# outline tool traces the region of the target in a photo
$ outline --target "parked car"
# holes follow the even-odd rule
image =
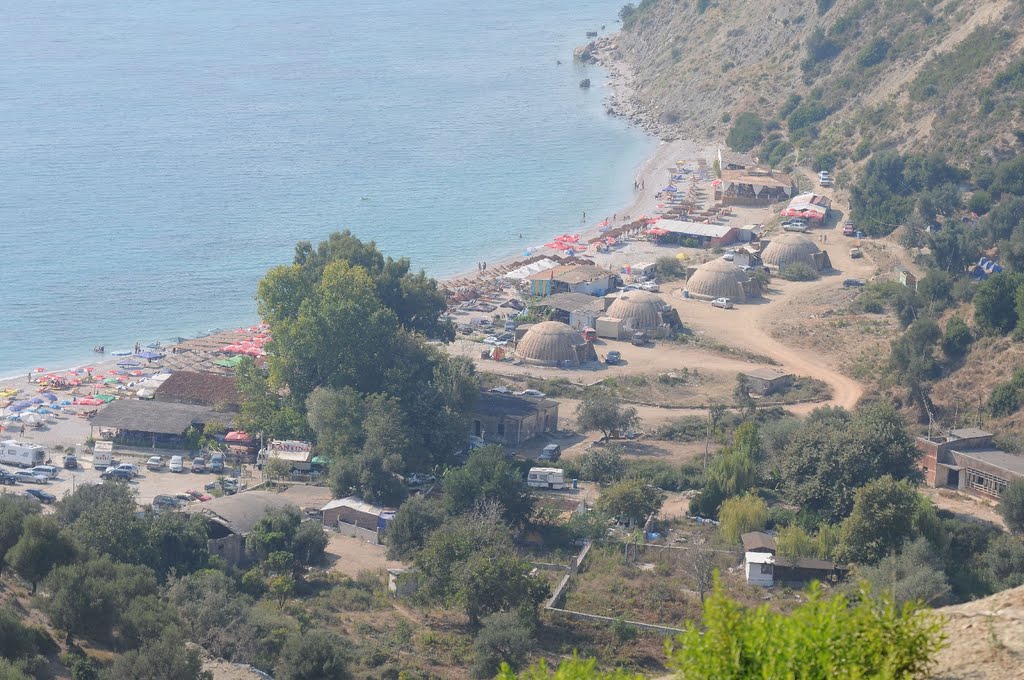
[[[138,467],[133,464],[125,463],[120,463],[112,468],[108,468],[108,470],[121,470],[128,473],[133,477],[140,475]]]
[[[648,342],[648,337],[647,333],[643,331],[635,332],[631,337],[631,344],[638,346],[645,346]]]
[[[0,483],[7,485],[13,485],[18,483],[18,478],[13,474],[4,470],[0,470]]]
[[[170,472],[175,473],[179,473],[184,472],[183,457],[179,455],[176,455],[171,457],[168,468]]]
[[[147,469],[157,471],[162,469],[165,467],[166,463],[162,456],[153,456],[148,459],[146,466]]]
[[[180,507],[185,504],[186,501],[176,497],[168,495],[157,495],[154,499],[152,504],[154,508],[169,509],[175,509]]]
[[[730,262],[734,261],[736,255],[735,251],[730,250],[725,252],[721,258]]]
[[[210,459],[210,468],[213,473],[218,474],[223,473],[225,469],[224,456],[222,453],[214,453]]]
[[[59,474],[59,468],[47,465],[38,465],[28,469],[29,471],[41,473],[47,475],[48,478],[53,479],[57,478]]]
[[[605,358],[605,363],[609,365],[614,365],[618,364],[621,360],[621,353],[613,350],[608,352]]]
[[[490,392],[505,394],[513,394],[513,391],[507,387],[500,386],[498,387],[490,388]]]
[[[202,457],[195,457],[191,463],[191,471],[194,473],[206,473],[206,460]]]
[[[854,224],[848,221],[843,227],[842,232],[844,236],[851,237],[855,235],[856,230]]]
[[[733,309],[733,301],[730,299],[732,298],[724,297],[714,299],[711,303],[712,306],[724,309]]]
[[[56,496],[40,489],[31,488],[24,491],[25,494],[35,498],[46,505],[57,501]]]
[[[545,446],[538,458],[541,461],[556,461],[560,458],[561,452],[561,447],[557,444],[550,444]]]
[[[63,467],[66,469],[76,469],[78,465],[77,457],[73,454],[68,454],[63,457]]]
[[[849,252],[851,259],[858,259],[863,257],[863,254],[860,248],[851,248]]]
[[[651,282],[646,282],[640,285],[641,290],[652,292],[656,293],[660,291],[659,283]]]
[[[118,468],[109,468],[100,475],[101,479],[107,480],[128,481],[132,480],[134,476],[129,470]]]
[[[423,473],[414,473],[407,477],[406,480],[407,484],[411,486],[420,486],[435,483],[436,479],[434,475]]]
[[[538,390],[534,389],[524,389],[526,390],[517,391],[512,394],[519,396],[526,396],[542,398],[546,396],[546,394]]]
[[[220,480],[220,485],[225,495],[235,495],[238,491],[238,479],[225,478]]]
[[[33,472],[29,470],[20,470],[13,473],[19,482],[35,484],[47,484],[50,478],[46,474],[38,472]]]
[[[808,226],[804,224],[793,223],[783,224],[783,231],[802,233],[807,233],[809,230]]]
[[[865,285],[864,281],[857,279],[850,278],[843,281],[843,287],[860,287]]]

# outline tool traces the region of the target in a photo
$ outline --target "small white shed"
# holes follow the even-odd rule
[[[760,552],[745,552],[745,568],[746,580],[748,584],[765,587],[771,587],[774,583],[774,571],[775,555],[770,553]]]

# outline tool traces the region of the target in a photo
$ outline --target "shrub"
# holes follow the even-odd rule
[[[750,151],[763,140],[764,123],[756,114],[749,112],[743,112],[737,116],[728,134],[726,141],[729,147],[736,151],[743,152]]]
[[[891,47],[891,42],[880,36],[875,38],[858,53],[856,59],[857,65],[865,69],[878,64],[885,60]]]
[[[958,316],[953,316],[947,324],[941,343],[942,350],[945,355],[950,358],[956,358],[961,357],[967,352],[973,340],[973,337],[966,323]]]
[[[686,273],[686,269],[682,262],[677,258],[672,256],[664,256],[657,259],[655,268],[658,278],[664,281],[678,280],[684,278]]]
[[[787,265],[779,270],[778,276],[786,280],[793,281],[812,281],[818,279],[820,275],[815,269],[806,264],[797,262]]]
[[[507,664],[514,670],[529,657],[533,647],[531,628],[518,615],[511,613],[496,613],[483,618],[483,626],[473,644],[473,662],[472,673],[475,678],[492,678],[502,664]]]
[[[993,204],[993,200],[990,194],[986,191],[982,190],[978,190],[973,193],[967,204],[967,209],[979,215],[983,215],[987,213],[991,210]]]
[[[719,514],[720,524],[720,533],[723,539],[731,543],[738,543],[741,535],[748,532],[763,530],[767,525],[770,515],[768,507],[764,500],[749,493],[745,495],[727,499],[722,505]]]
[[[1011,482],[1001,495],[999,511],[1010,530],[1016,533],[1024,533],[1024,480],[1017,479]]]

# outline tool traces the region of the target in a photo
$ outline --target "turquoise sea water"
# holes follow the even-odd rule
[[[571,52],[589,30],[612,29],[621,0],[519,0],[509,3],[457,0],[366,2],[327,0],[250,0],[244,3],[84,0],[7,0],[0,25],[0,290],[4,313],[0,341],[0,377],[38,366],[58,368],[91,360],[90,347],[103,343],[109,350],[255,322],[254,286],[269,266],[289,261],[297,239],[318,240],[344,227],[439,277],[474,268],[476,262],[513,254],[565,231],[579,231],[583,210],[591,224],[628,203],[637,166],[653,150],[654,140],[603,113],[603,72],[572,63]],[[584,76],[595,84],[589,91],[577,87]]]

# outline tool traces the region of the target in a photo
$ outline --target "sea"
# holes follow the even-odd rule
[[[622,0],[429,0],[251,0],[225,3],[206,0],[5,0],[0,34],[0,377],[95,361],[91,348],[103,344],[109,352],[256,323],[255,286],[269,267],[290,263],[297,240],[321,241],[333,230],[348,229],[437,278],[475,269],[477,263],[518,254],[559,234],[579,232],[630,203],[636,173],[657,142],[604,111],[607,78],[599,67],[573,63],[572,52],[588,31],[613,32]]]

